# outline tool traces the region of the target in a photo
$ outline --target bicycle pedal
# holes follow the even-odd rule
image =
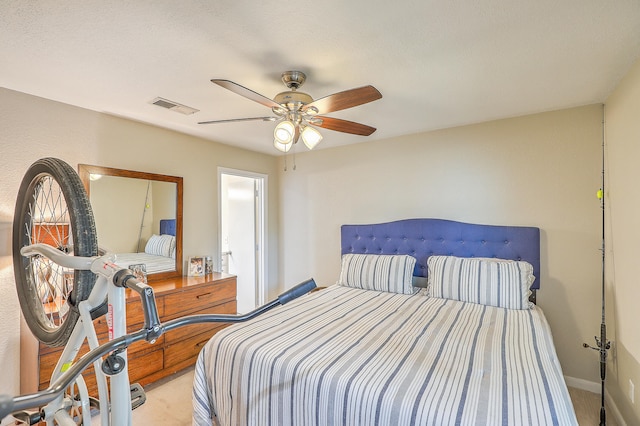
[[[31,412],[22,411],[20,412],[11,413],[13,417],[17,422],[14,424],[35,425],[39,423],[44,420],[44,418],[41,412],[29,413]]]
[[[137,408],[142,405],[146,402],[146,394],[142,386],[138,382],[130,385],[131,403],[132,410]]]

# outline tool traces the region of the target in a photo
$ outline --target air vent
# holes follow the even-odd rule
[[[162,98],[158,97],[153,100],[149,103],[186,115],[190,115],[195,113],[200,110],[193,108]]]

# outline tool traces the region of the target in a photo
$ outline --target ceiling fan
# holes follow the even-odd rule
[[[329,117],[322,115],[329,113],[357,106],[380,99],[382,95],[376,88],[370,85],[340,92],[315,100],[309,95],[298,90],[306,80],[306,75],[300,71],[287,71],[282,74],[282,80],[289,90],[277,94],[273,100],[229,80],[212,78],[211,82],[231,91],[270,108],[274,116],[244,118],[208,121],[199,122],[198,124],[208,124],[258,120],[265,121],[279,121],[274,130],[274,147],[286,154],[301,137],[307,148],[312,149],[322,140],[322,136],[315,126],[335,131],[365,136],[371,135],[377,128],[346,120]]]

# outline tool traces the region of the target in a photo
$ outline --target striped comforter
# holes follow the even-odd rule
[[[197,362],[194,383],[194,425],[212,425],[212,416],[223,425],[578,425],[575,416],[545,317],[540,309],[512,310],[417,295],[405,295],[334,286],[309,294],[246,323],[232,326],[217,333],[203,349]]]

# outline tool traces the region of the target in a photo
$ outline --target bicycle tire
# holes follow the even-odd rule
[[[26,258],[19,253],[22,247],[41,242],[77,256],[91,257],[98,255],[98,248],[95,224],[90,202],[80,178],[71,166],[58,158],[43,158],[33,163],[26,172],[21,183],[16,203],[13,226],[13,253],[15,281],[21,310],[28,326],[37,339],[50,346],[61,346],[66,343],[79,317],[77,304],[88,298],[97,278],[92,271],[68,270],[38,255]],[[94,311],[102,310],[98,307]]]

